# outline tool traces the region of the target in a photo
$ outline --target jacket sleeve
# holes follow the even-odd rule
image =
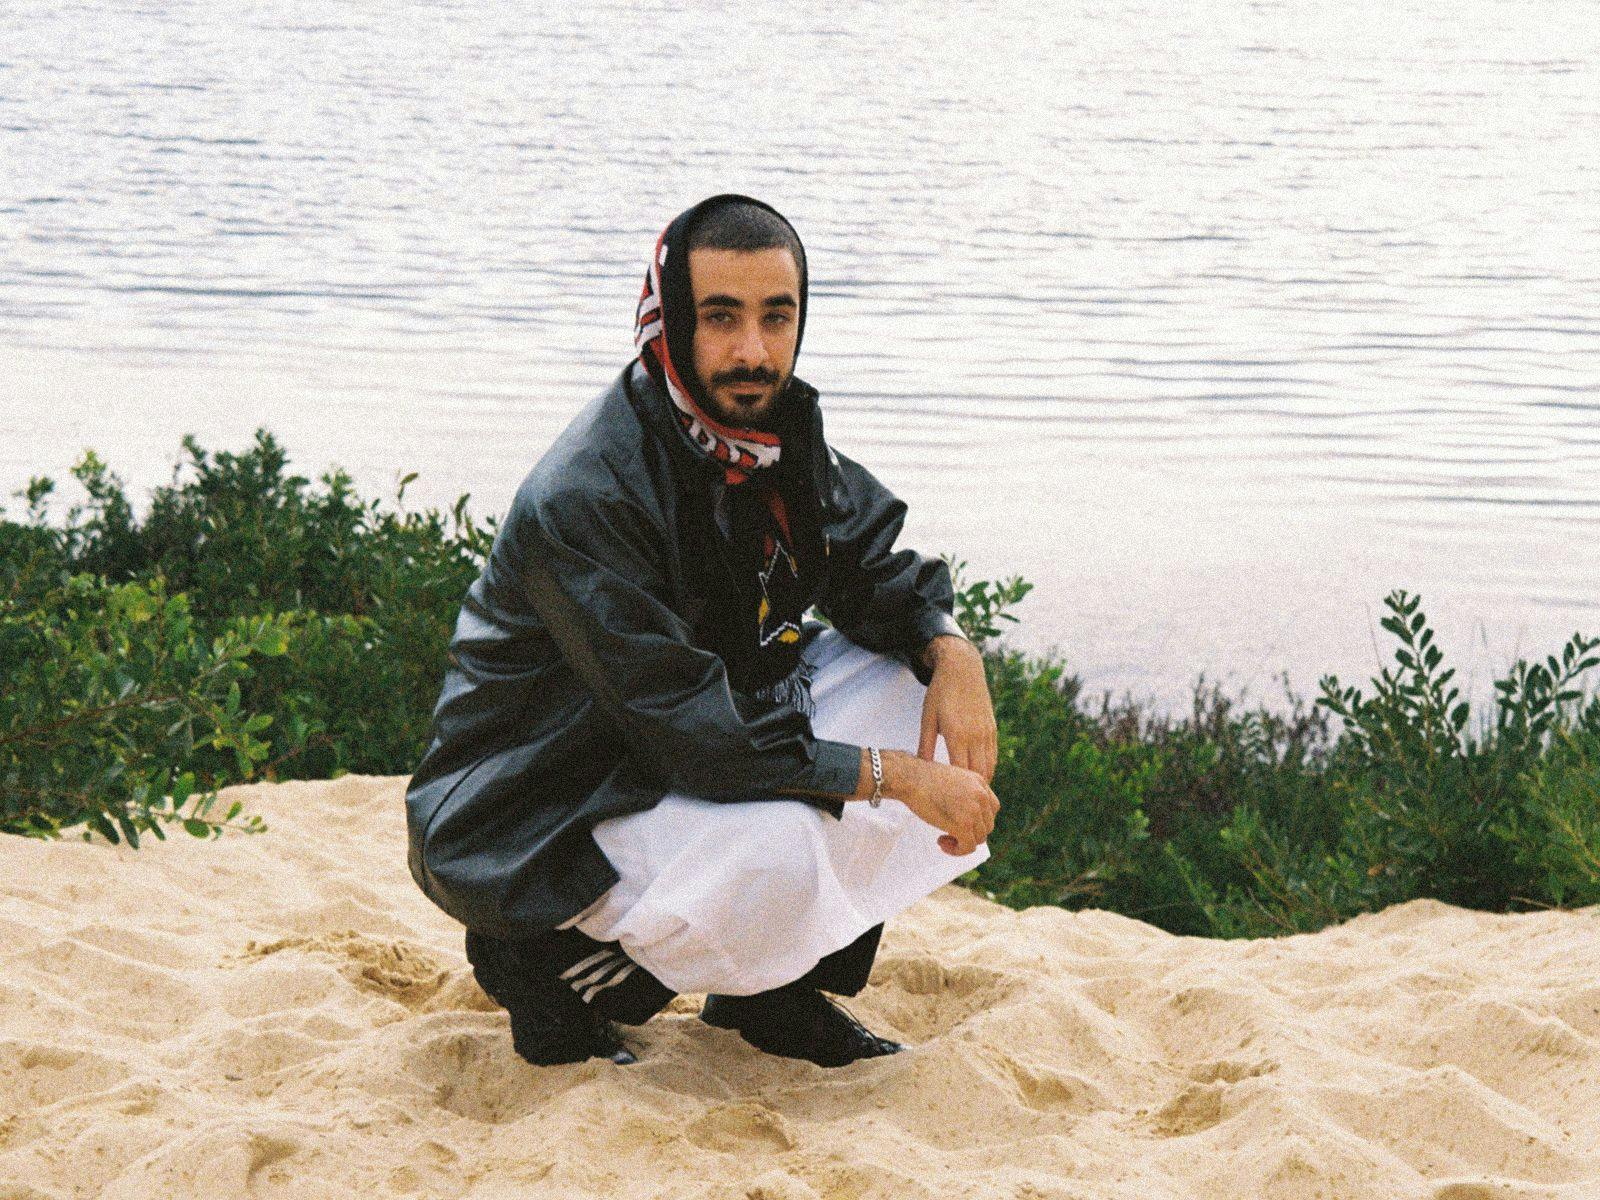
[[[570,667],[659,782],[671,790],[720,801],[773,799],[775,789],[792,788],[828,794],[810,801],[837,817],[859,782],[861,750],[857,745],[814,737],[809,718],[791,706],[732,690],[721,656],[691,643],[691,627],[670,604],[671,589],[664,570],[666,534],[641,506],[625,495],[608,494],[598,503],[585,493],[568,492],[514,507],[521,518],[512,524],[510,564],[531,604]]]
[[[894,549],[908,508],[862,465],[830,447],[829,454],[833,464],[833,502],[844,514],[824,526],[829,540],[827,582],[815,606],[841,633],[868,649],[894,656],[904,662],[925,686],[931,681],[932,672],[922,661],[922,652],[933,637],[943,634],[965,637],[953,615],[954,593],[949,570],[943,559],[926,557],[909,548]]]

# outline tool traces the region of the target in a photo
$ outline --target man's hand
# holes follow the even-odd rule
[[[965,856],[987,841],[1000,805],[992,790],[977,773],[969,769],[923,759],[900,750],[886,750],[881,752],[885,794],[899,800],[925,821],[943,831],[936,841],[943,851],[954,856]]]
[[[950,764],[974,771],[987,783],[991,782],[997,762],[997,727],[981,652],[967,639],[943,634],[932,639],[924,651],[924,661],[934,670],[923,705],[918,757],[933,762],[938,735],[945,739]]]

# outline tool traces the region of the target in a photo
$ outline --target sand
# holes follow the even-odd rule
[[[646,1026],[624,1030],[642,1061],[535,1068],[513,1054],[505,1014],[479,991],[463,958],[461,929],[416,891],[405,867],[403,776],[228,788],[271,828],[205,843],[178,832],[142,847],[0,838],[0,1199],[366,1197],[707,1197],[724,1200],[897,1197],[1429,1198],[1600,1197],[1600,912],[1489,915],[1420,900],[1310,935],[1234,942],[1179,937],[1104,911],[1009,910],[952,884],[889,923],[869,987],[845,1006],[910,1049],[834,1070],[764,1055],[696,1018],[699,997],[681,997]]]

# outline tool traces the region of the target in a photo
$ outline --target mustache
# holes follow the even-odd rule
[[[767,384],[776,385],[779,381],[779,374],[771,369],[758,367],[749,369],[738,368],[713,374],[710,382],[712,387],[741,383],[754,384]]]

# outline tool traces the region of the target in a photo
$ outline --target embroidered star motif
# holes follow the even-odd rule
[[[765,566],[758,572],[762,593],[758,606],[758,642],[761,647],[766,647],[774,641],[788,645],[799,640],[801,633],[799,626],[793,621],[786,620],[772,621],[771,591],[773,586],[783,586],[791,592],[799,586],[797,562],[781,542],[768,533],[765,544]]]

